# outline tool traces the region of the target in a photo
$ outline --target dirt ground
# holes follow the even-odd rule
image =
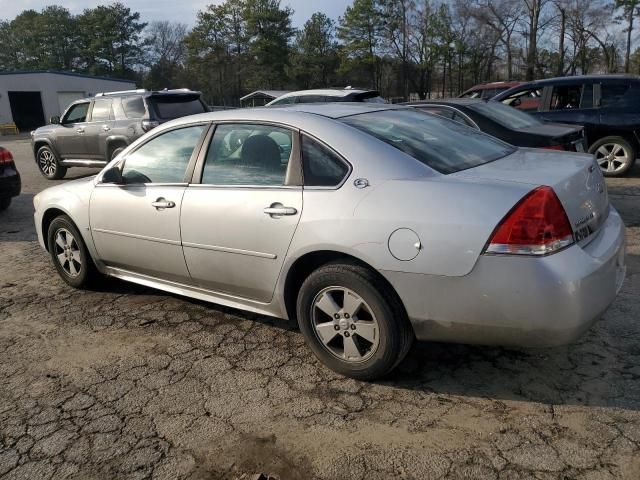
[[[425,343],[417,344],[402,365],[385,381],[366,383],[342,378],[317,363],[299,333],[281,322],[108,279],[97,291],[76,291],[64,284],[37,243],[32,218],[32,195],[52,184],[37,173],[27,140],[0,142],[12,151],[23,177],[23,193],[0,218],[0,477],[4,479],[234,479],[262,472],[284,479],[427,479],[450,478],[497,479],[640,479],[640,166],[627,178],[608,181],[610,196],[627,224],[627,279],[618,299],[588,334],[572,346],[542,350],[508,350],[499,348]],[[71,168],[68,178],[96,172]]]

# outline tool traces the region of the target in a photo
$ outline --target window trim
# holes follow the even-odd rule
[[[202,149],[204,139],[206,138],[211,128],[210,122],[199,121],[191,123],[178,125],[152,134],[146,141],[137,145],[124,157],[110,167],[108,164],[98,177],[96,186],[115,187],[132,187],[187,186],[192,175],[196,160]],[[122,172],[124,166],[129,156],[158,137],[168,133],[186,128],[194,127],[197,126],[203,126],[205,127],[198,141],[195,146],[187,165],[182,182],[142,183],[120,184],[102,183],[102,175],[107,168],[117,167]]]
[[[302,180],[303,189],[312,191],[317,190],[338,190],[346,183],[353,171],[353,167],[351,163],[342,156],[339,152],[317,137],[305,131],[299,131],[300,161]],[[304,184],[304,170],[303,165],[304,159],[302,155],[302,136],[306,136],[318,143],[331,152],[341,161],[347,166],[348,170],[339,183],[334,186],[308,186]]]
[[[197,187],[226,188],[283,190],[292,189],[300,189],[302,186],[302,169],[301,154],[299,136],[299,129],[283,123],[267,121],[235,120],[221,120],[219,121],[211,122],[211,126],[201,145],[199,153],[194,164],[194,168],[189,186]],[[284,184],[279,186],[273,185],[239,184],[234,185],[207,183],[202,183],[202,177],[207,156],[213,137],[218,126],[227,124],[238,125],[250,125],[269,126],[281,128],[288,130],[292,133],[292,145],[290,157],[285,174],[285,180]]]

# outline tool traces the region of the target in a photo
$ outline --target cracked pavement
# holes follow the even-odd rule
[[[0,218],[0,477],[4,479],[234,479],[261,472],[283,479],[418,479],[459,478],[490,479],[636,479],[640,477],[640,164],[628,178],[607,180],[611,199],[627,223],[627,280],[617,300],[596,325],[575,344],[554,349],[520,350],[420,342],[387,380],[369,383],[346,379],[320,366],[306,346],[300,333],[282,322],[109,279],[94,291],[76,291],[62,282],[36,240],[32,217],[32,195],[53,184],[38,175],[27,140],[0,142],[12,151],[23,177],[23,193]],[[71,168],[69,178],[96,172]]]

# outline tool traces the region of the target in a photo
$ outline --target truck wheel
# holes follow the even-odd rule
[[[38,150],[36,155],[38,168],[43,176],[48,179],[53,180],[63,179],[67,171],[66,167],[61,165],[57,154],[48,146],[43,146]]]

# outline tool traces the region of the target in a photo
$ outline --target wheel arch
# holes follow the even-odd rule
[[[284,307],[289,321],[298,327],[298,321],[296,311],[296,305],[299,292],[302,284],[310,273],[326,264],[340,262],[359,266],[365,268],[373,273],[396,297],[396,299],[406,315],[408,314],[400,296],[392,285],[379,271],[363,260],[350,254],[334,250],[325,249],[309,252],[296,259],[287,270],[284,281],[283,292]]]
[[[34,140],[33,145],[33,149],[34,159],[37,164],[37,154],[38,150],[44,146],[46,146],[52,149],[54,154],[57,156],[58,154],[51,140],[45,138],[42,138]]]
[[[78,228],[77,224],[72,219],[68,212],[58,207],[50,207],[43,213],[41,226],[42,230],[42,234],[46,250],[49,252],[48,235],[48,231],[50,226],[54,219],[58,217],[63,215],[70,219],[76,228]]]

